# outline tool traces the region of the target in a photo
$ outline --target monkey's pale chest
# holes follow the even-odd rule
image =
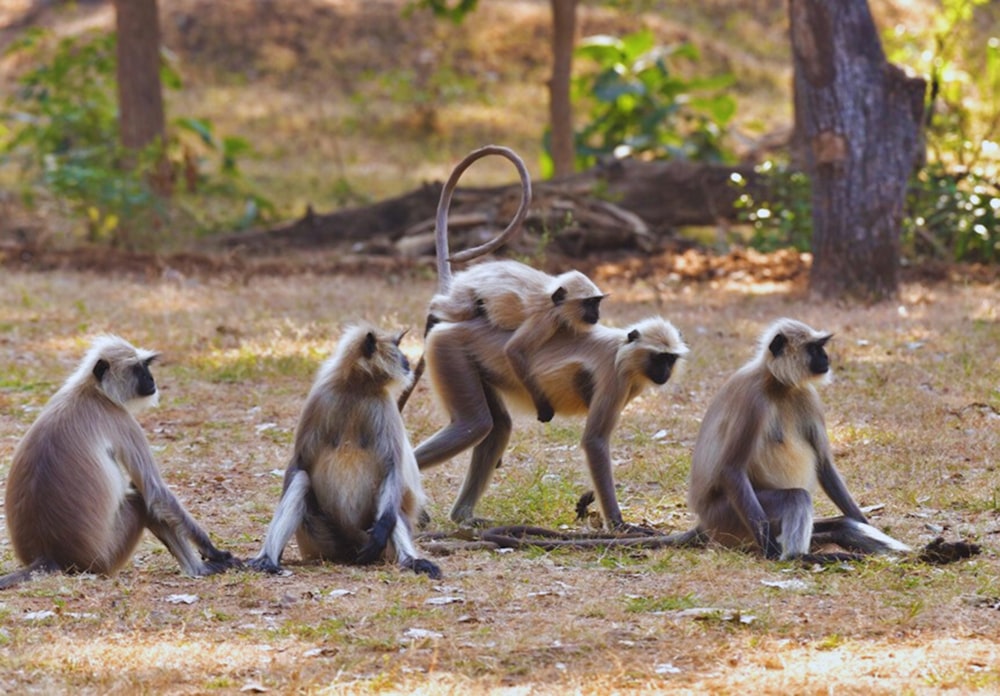
[[[751,481],[756,488],[777,489],[801,488],[812,492],[817,486],[816,454],[812,446],[797,428],[786,428],[776,421],[761,439],[748,472]]]
[[[382,473],[381,468],[375,460],[372,449],[356,445],[346,440],[335,447],[324,450],[317,456],[309,475],[313,491],[321,508],[325,510],[339,510],[351,514],[357,508],[370,505],[381,483]]]

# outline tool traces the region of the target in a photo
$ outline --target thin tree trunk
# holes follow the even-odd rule
[[[555,177],[566,176],[573,173],[575,166],[575,155],[573,125],[570,92],[573,53],[575,44],[577,0],[551,0],[553,27],[553,71],[549,82],[550,100],[551,152]]]
[[[141,149],[165,134],[165,119],[160,77],[160,33],[157,0],[115,0],[117,36],[118,82],[121,136],[123,145],[131,149]]]
[[[806,168],[811,177],[814,231],[810,288],[813,294],[826,299],[853,298],[875,301],[897,296],[899,283],[900,235],[907,182],[921,149],[925,80],[907,77],[900,69],[887,62],[866,0],[790,0],[789,7],[794,66],[795,117],[798,134],[805,145]]]

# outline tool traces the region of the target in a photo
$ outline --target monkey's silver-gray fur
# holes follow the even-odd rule
[[[413,452],[395,398],[413,379],[408,362],[398,346],[403,334],[390,334],[360,323],[345,330],[334,355],[322,365],[308,396],[297,426],[293,455],[285,473],[283,491],[261,549],[249,565],[264,572],[279,573],[282,553],[294,533],[303,558],[349,563],[374,563],[392,551],[399,566],[436,578],[442,576],[438,566],[418,556],[410,534],[425,501]]]
[[[831,542],[855,553],[905,552],[910,548],[871,526],[849,493],[833,462],[822,406],[815,385],[829,381],[831,372],[825,346],[831,336],[787,317],[774,322],[763,334],[758,353],[726,382],[710,404],[701,425],[693,452],[688,502],[698,517],[698,530],[716,542],[728,546],[754,546],[768,558],[786,559],[810,556],[811,547]],[[845,516],[814,521],[812,495],[818,484]]]
[[[169,549],[187,575],[200,576],[215,573],[240,563],[227,552],[217,549],[168,488],[157,467],[145,435],[133,413],[157,403],[158,392],[149,367],[158,354],[136,348],[120,337],[108,335],[95,338],[83,361],[47,404],[16,448],[8,477],[5,504],[8,529],[16,555],[27,567],[0,578],[0,589],[31,578],[34,572],[68,571],[112,575],[129,559],[146,527]]]
[[[529,373],[557,414],[586,416],[582,446],[606,524],[615,529],[626,529],[616,497],[610,455],[610,441],[624,406],[648,386],[665,384],[688,350],[674,325],[657,316],[640,322],[626,330],[597,325],[579,336],[560,331],[530,354]],[[474,522],[474,511],[504,453],[513,428],[505,402],[521,410],[531,410],[534,400],[512,370],[504,349],[512,334],[496,327],[483,316],[469,321],[435,324],[426,337],[425,355],[435,394],[451,422],[416,448],[415,455],[421,469],[441,463],[472,447],[471,465],[450,517],[457,522]]]

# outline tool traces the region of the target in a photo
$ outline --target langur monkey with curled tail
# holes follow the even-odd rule
[[[470,259],[498,248],[517,233],[530,205],[531,183],[523,162],[511,149],[488,145],[471,153],[455,169],[443,188],[437,212],[435,235],[439,288],[429,305],[426,331],[441,321],[455,323],[483,316],[495,327],[513,333],[504,350],[514,375],[530,393],[539,421],[548,422],[554,417],[553,408],[530,373],[529,354],[559,331],[578,333],[589,330],[599,319],[599,306],[605,295],[584,273],[574,270],[553,276],[516,261],[508,260],[483,262],[452,275],[451,261]],[[515,218],[501,234],[489,243],[453,256],[449,256],[447,215],[452,196],[462,173],[475,161],[489,154],[503,155],[515,165],[522,181],[522,201]],[[422,357],[417,369],[418,376],[422,373],[424,362]],[[401,399],[400,409],[409,395],[407,391]]]
[[[581,443],[606,525],[616,530],[627,530],[616,498],[609,447],[623,407],[649,385],[665,385],[688,350],[675,326],[656,316],[623,330],[599,324],[582,334],[557,332],[529,355],[529,373],[556,414],[587,416]],[[444,462],[468,448],[473,448],[471,464],[451,515],[452,521],[475,524],[474,511],[502,458],[512,431],[512,421],[505,404],[527,411],[533,404],[532,396],[512,371],[505,349],[513,334],[493,325],[485,316],[453,323],[441,322],[433,326],[426,337],[425,354],[434,392],[450,418],[450,423],[416,448],[416,460],[421,469]]]
[[[814,385],[830,380],[830,366],[825,346],[832,334],[819,332],[798,321],[787,318],[776,320],[763,334],[758,355],[736,372],[724,385],[709,405],[694,446],[688,501],[698,518],[698,530],[710,539],[727,546],[753,545],[769,559],[809,558],[812,545],[832,543],[855,553],[904,552],[910,548],[871,526],[847,489],[833,462],[821,403]],[[814,520],[812,495],[817,483],[843,513],[842,517]]]
[[[297,425],[293,455],[285,473],[282,494],[259,554],[248,563],[257,570],[278,574],[284,548],[294,533],[302,557],[346,563],[369,564],[382,559],[391,545],[397,565],[434,578],[442,577],[437,565],[418,556],[410,534],[425,501],[412,449],[395,399],[412,377],[407,359],[398,347],[403,334],[389,334],[361,324],[347,328],[334,355],[321,366]]]
[[[148,528],[168,549],[189,576],[209,575],[240,564],[230,553],[217,549],[168,488],[157,467],[145,435],[133,413],[158,402],[158,391],[149,367],[158,354],[136,348],[120,337],[108,335],[96,338],[78,368],[48,402],[15,451],[7,482],[5,505],[8,529],[15,553],[26,567],[0,578],[0,589],[31,578],[35,572],[91,572],[111,576],[130,558],[144,529]]]

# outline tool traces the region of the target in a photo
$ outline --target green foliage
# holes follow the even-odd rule
[[[940,161],[933,161],[910,181],[907,200],[908,215],[904,221],[903,240],[907,255],[915,257],[931,257],[970,261],[993,262],[1000,260],[1000,192],[995,178],[987,178],[977,171],[951,171]]]
[[[597,36],[584,40],[576,50],[578,56],[591,62],[597,69],[574,79],[574,100],[590,104],[585,124],[575,135],[578,167],[592,166],[599,157],[635,155],[657,158],[681,158],[710,161],[726,159],[721,135],[735,112],[735,100],[721,91],[734,82],[732,75],[686,79],[668,66],[668,61],[678,59],[697,62],[700,53],[690,44],[658,46],[651,32],[646,30],[623,37]]]
[[[787,164],[768,160],[757,166],[755,170],[763,178],[766,195],[756,199],[746,191],[746,180],[737,173],[730,178],[734,186],[743,190],[735,204],[741,220],[749,223],[752,229],[749,245],[759,251],[768,252],[783,248],[792,247],[801,251],[809,251],[813,235],[810,182],[806,174],[789,168]]]
[[[434,15],[448,19],[455,23],[460,23],[468,13],[472,11],[476,8],[478,0],[454,0],[450,3],[449,0],[414,0],[405,7],[405,12],[409,13],[416,9],[428,9],[434,13]]]
[[[15,167],[23,198],[28,205],[56,204],[83,227],[88,240],[135,244],[135,230],[179,229],[186,220],[196,228],[213,227],[205,217],[200,218],[182,195],[197,193],[203,203],[207,196],[222,196],[232,211],[232,197],[243,200],[237,224],[245,224],[260,217],[271,208],[268,202],[241,189],[237,159],[250,151],[250,144],[239,138],[216,139],[209,122],[184,117],[175,122],[165,142],[156,142],[136,153],[121,146],[117,106],[115,34],[72,37],[57,40],[44,30],[31,30],[8,50],[36,63],[19,78],[19,89],[8,98],[0,115],[0,164]],[[161,80],[167,87],[180,87],[180,76],[166,64],[161,71]],[[185,191],[172,197],[179,177],[186,185]],[[234,224],[231,213],[224,224]]]
[[[1000,37],[983,37],[981,27],[990,23],[977,22],[976,12],[987,11],[988,0],[943,0],[929,30],[922,34],[898,25],[885,38],[889,60],[909,65],[928,77],[926,138],[929,162],[910,182],[903,239],[905,253],[917,257],[929,256],[952,259],[991,262],[1000,259],[1000,190],[997,186],[1000,169]]]

